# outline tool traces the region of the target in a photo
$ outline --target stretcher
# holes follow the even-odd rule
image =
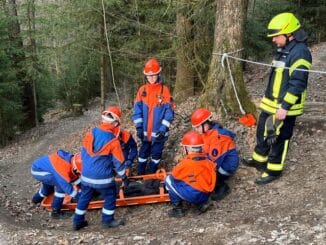
[[[165,188],[165,183],[164,181],[167,174],[164,169],[160,169],[154,174],[143,175],[137,176],[132,176],[128,177],[130,182],[127,188],[125,188],[120,178],[115,178],[117,189],[117,195],[116,206],[118,207],[136,205],[152,204],[153,203],[169,202],[170,200],[168,193]],[[76,208],[77,204],[70,196],[66,195],[63,202],[62,211],[72,211]],[[104,202],[99,195],[91,201],[87,209],[99,209],[103,207]],[[42,200],[41,206],[48,210],[52,210],[51,206],[53,198],[53,193]]]

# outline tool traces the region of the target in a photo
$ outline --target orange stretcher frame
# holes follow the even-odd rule
[[[117,207],[137,205],[151,204],[154,203],[169,202],[170,200],[169,194],[164,190],[164,181],[167,174],[164,169],[160,169],[154,174],[143,175],[137,176],[132,176],[128,177],[130,181],[149,180],[160,180],[159,194],[146,195],[140,196],[129,197],[125,197],[124,192],[124,185],[120,185],[119,193],[119,197],[116,201],[116,205]],[[77,202],[71,202],[72,198],[68,195],[66,195],[63,202],[62,211],[74,211],[77,205]],[[50,211],[52,210],[51,206],[53,198],[53,193],[42,200],[41,206]],[[98,209],[103,208],[104,200],[95,200],[90,202],[88,209]],[[121,178],[116,178],[116,182],[121,182]]]

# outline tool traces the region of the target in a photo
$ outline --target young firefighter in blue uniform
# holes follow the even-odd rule
[[[78,230],[88,225],[88,223],[85,219],[85,215],[88,205],[96,192],[101,194],[104,199],[104,205],[102,209],[102,224],[104,228],[110,228],[124,225],[124,221],[114,219],[114,214],[116,206],[116,188],[114,171],[117,173],[118,177],[121,177],[126,187],[128,184],[128,179],[125,172],[124,156],[118,138],[120,131],[120,117],[110,108],[102,113],[102,123],[97,127],[93,128],[87,132],[84,138],[81,154],[83,166],[81,176],[81,195],[78,201],[73,221],[73,229]]]
[[[137,144],[130,132],[126,130],[120,128],[120,132],[118,136],[123,153],[124,156],[127,175],[131,173],[131,169],[133,161],[134,161],[137,156],[138,153],[137,148]],[[121,122],[122,114],[120,108],[116,106],[111,106],[106,110],[113,113],[114,113]]]
[[[70,217],[69,213],[65,213],[61,211],[63,201],[66,193],[75,199],[78,199],[80,193],[78,193],[74,185],[79,185],[80,181],[79,177],[81,169],[81,163],[79,160],[76,164],[75,158],[77,155],[73,155],[67,152],[62,150],[58,150],[57,152],[49,155],[42,156],[32,163],[31,173],[34,178],[42,183],[40,190],[33,195],[32,202],[36,204],[41,202],[43,198],[49,195],[54,192],[52,207],[51,217],[56,219]]]
[[[156,172],[160,163],[165,142],[167,141],[169,128],[174,118],[173,103],[170,92],[167,86],[163,85],[160,77],[161,67],[156,59],[149,59],[145,65],[143,73],[144,73],[147,83],[139,88],[136,96],[132,118],[136,126],[137,136],[141,141],[141,145],[138,158],[138,174],[141,175],[145,174],[147,163],[150,157],[149,168],[149,172],[152,173]]]
[[[192,114],[191,119],[192,126],[196,131],[202,135],[204,142],[204,151],[209,157],[216,165],[217,176],[218,175],[216,184],[214,192],[211,196],[212,200],[218,201],[223,199],[230,192],[230,188],[226,182],[230,177],[234,175],[239,165],[239,156],[234,142],[235,134],[227,129],[222,127],[217,122],[212,120],[212,113],[205,108],[198,109]]]
[[[271,70],[267,87],[265,94],[260,104],[261,113],[259,119],[256,132],[257,142],[251,158],[244,158],[244,164],[258,169],[263,171],[262,175],[256,179],[256,184],[262,185],[270,182],[280,177],[284,166],[290,140],[292,136],[297,116],[302,115],[306,96],[306,91],[308,79],[308,71],[311,67],[312,58],[309,50],[306,45],[307,37],[306,33],[300,28],[300,24],[297,18],[291,13],[283,13],[274,17],[270,22],[268,26],[269,36],[276,45],[278,49],[273,62],[274,66]],[[294,70],[298,68],[302,70]],[[289,69],[284,68],[289,67]]]
[[[182,200],[194,205],[198,208],[196,209],[197,215],[207,211],[208,207],[208,199],[210,194],[214,189],[216,181],[216,164],[209,160],[203,150],[204,142],[200,134],[191,131],[186,133],[182,139],[181,144],[186,155],[172,170],[172,174],[167,176],[165,181],[167,190],[168,190],[170,198],[173,208],[167,212],[169,216],[179,218],[184,216],[185,212],[182,206]]]

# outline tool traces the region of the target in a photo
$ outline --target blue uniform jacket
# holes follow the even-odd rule
[[[156,135],[159,131],[165,133],[165,139],[168,135],[169,127],[174,119],[173,102],[169,89],[164,85],[160,82],[153,84],[148,84],[141,86],[137,93],[136,98],[134,104],[134,110],[132,118],[137,128],[142,127],[144,135],[143,140],[148,141],[156,141]]]
[[[58,150],[55,157],[59,157],[62,161],[52,162],[51,163],[52,155],[42,156],[32,163],[31,172],[34,178],[38,179],[38,180],[42,181],[42,178],[47,179],[51,176],[55,179],[54,184],[59,185],[62,190],[66,193],[73,197],[77,196],[77,192],[71,183],[72,181],[76,181],[77,177],[72,174],[71,170],[71,166],[70,162],[73,155],[67,152],[62,150]]]
[[[86,135],[83,141],[83,146],[81,151],[81,155],[83,164],[81,180],[83,185],[85,185],[97,189],[112,187],[115,185],[114,176],[115,171],[120,177],[124,178],[126,177],[125,172],[124,158],[120,143],[118,139],[113,132],[113,128],[110,128],[110,125],[101,124],[101,126],[91,129]]]
[[[121,130],[121,132],[119,136],[120,144],[123,151],[124,157],[126,162],[128,162],[131,164],[137,156],[138,152],[137,148],[137,144],[133,137],[129,132],[125,130]],[[130,166],[125,166],[128,167],[132,167]]]

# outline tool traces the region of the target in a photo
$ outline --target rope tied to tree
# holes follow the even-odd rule
[[[254,115],[250,113],[246,113],[240,101],[237,90],[236,89],[234,77],[233,77],[229,61],[228,56],[229,58],[229,54],[231,54],[239,52],[243,50],[243,47],[242,49],[238,49],[238,50],[227,53],[223,53],[221,59],[221,64],[224,69],[225,69],[225,60],[227,66],[231,82],[239,107],[240,111],[243,116],[239,118],[239,122],[244,125],[248,127],[250,127],[256,124],[256,119]]]
[[[239,98],[235,85],[235,82],[232,73],[228,58],[228,54],[231,54],[229,53],[224,53],[222,54],[221,63],[222,67],[225,69],[225,60],[226,62],[229,74],[231,81],[232,86],[236,97],[236,99],[238,103],[241,114],[244,115],[246,114],[245,110],[244,110]],[[240,49],[230,53],[234,53],[242,51],[244,49]]]

